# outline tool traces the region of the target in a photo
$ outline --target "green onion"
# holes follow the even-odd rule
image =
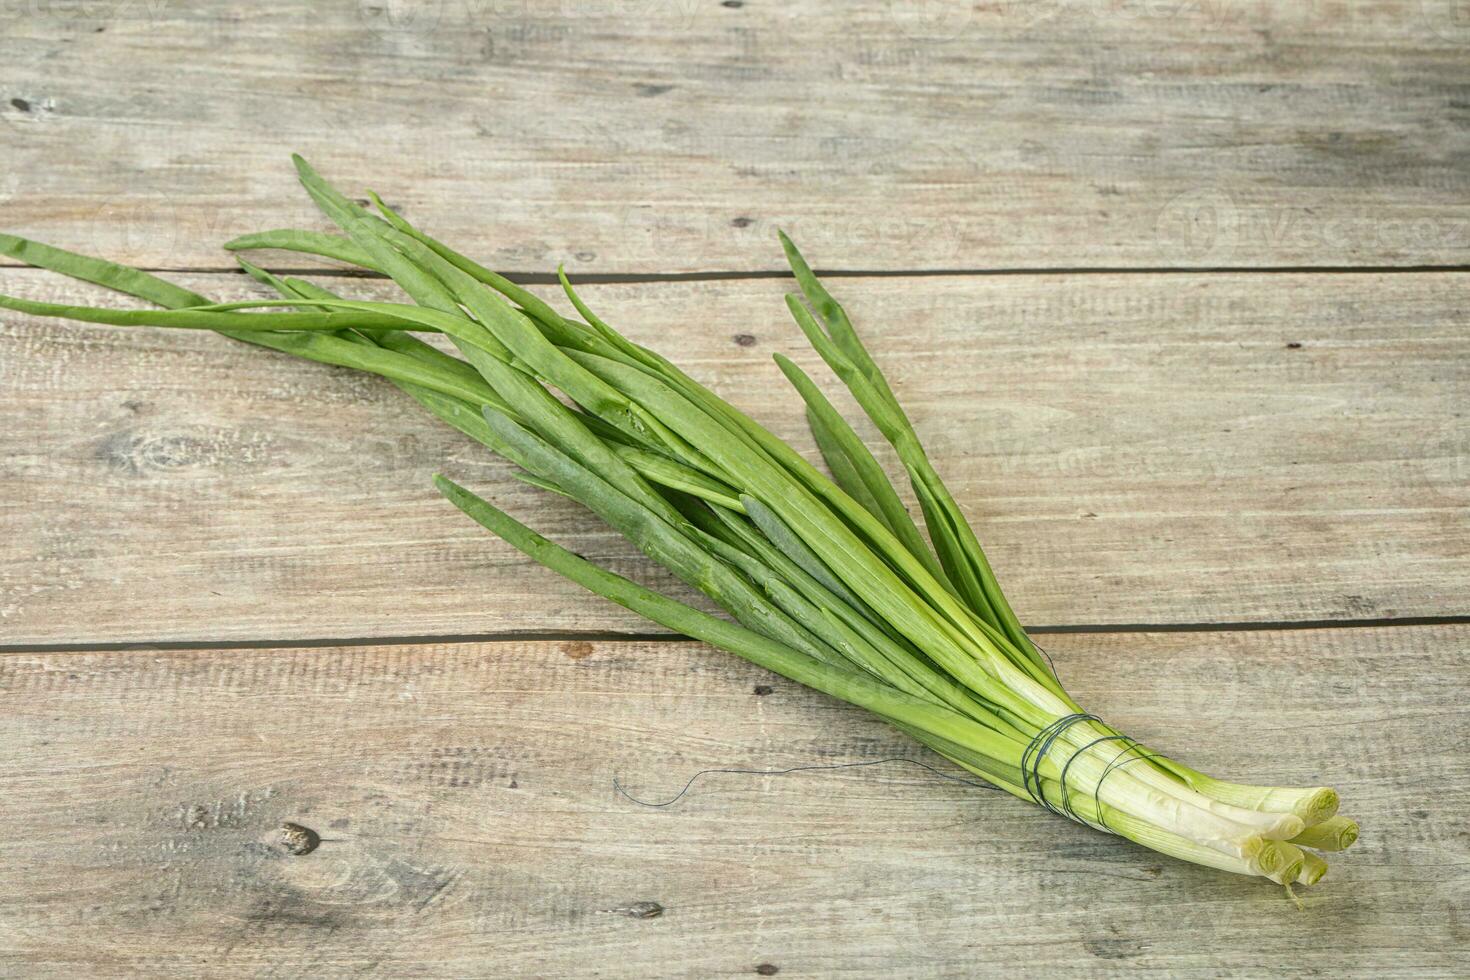
[[[765,428],[653,351],[632,342],[595,314],[559,269],[572,317],[415,228],[376,198],[377,215],[340,193],[297,157],[302,185],[343,235],[279,229],[236,238],[230,250],[285,249],[323,256],[393,278],[411,303],[348,300],[301,279],[280,277],[241,258],[241,266],[280,299],[219,304],[145,272],[1,234],[0,254],[115,290],[164,309],[115,310],[0,297],[0,308],[94,323],[213,329],[233,339],[383,376],[444,422],[519,466],[518,479],[575,500],[729,614],[724,619],[611,573],[543,538],[467,489],[439,476],[435,485],[462,512],[551,570],[672,630],[708,642],[812,688],[869,709],[964,769],[1024,800],[1183,860],[1285,884],[1315,884],[1328,870],[1318,851],[1342,851],[1357,839],[1357,824],[1335,814],[1339,798],[1331,789],[1247,785],[1215,779],[1142,746],[1074,703],[1012,610],[971,527],[930,461],[891,386],[848,318],[789,239],[780,237],[800,290],[787,304],[798,327],[892,447],[924,515],[922,531],[870,449],[809,376],[779,354],[777,364],[797,391],[830,477]],[[457,348],[458,357],[416,337],[436,333]]]

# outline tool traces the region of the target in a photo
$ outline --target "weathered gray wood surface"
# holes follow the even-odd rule
[[[836,280],[978,531],[1024,619],[1042,625],[1361,619],[1463,613],[1470,584],[1465,412],[1470,370],[1462,276],[1400,274],[889,278]],[[449,635],[537,629],[647,630],[644,621],[536,567],[443,504],[429,480],[442,469],[489,493],[581,552],[664,585],[677,585],[580,508],[519,484],[481,448],[433,420],[387,384],[195,332],[82,327],[0,313],[0,394],[8,427],[0,436],[0,464],[18,520],[1,539],[3,642],[18,643]],[[740,281],[589,286],[589,301],[801,446],[811,445],[797,400],[769,358],[779,348],[819,371],[780,299],[784,281]],[[0,289],[39,298],[85,295],[52,275],[13,270],[0,273]],[[243,276],[182,276],[182,282],[224,299],[252,294]],[[362,295],[386,296],[383,283],[350,280]]]
[[[1470,776],[1463,691],[1470,682],[1470,627],[1057,636],[1049,647],[1078,698],[1119,724],[1213,770],[1308,783],[1331,777],[1365,834],[1296,909],[1275,885],[1185,865],[1053,817],[998,792],[961,786],[903,764],[782,776],[708,775],[670,809],[644,809],[614,794],[614,776],[639,798],[666,799],[699,769],[932,757],[871,717],[708,648],[687,642],[529,642],[356,648],[8,655],[0,659],[0,799],[0,970],[11,976],[740,976],[774,965],[782,976],[1136,975],[1137,971],[1423,977],[1464,974],[1470,880],[1464,856]],[[280,845],[284,821],[308,827],[324,839],[315,852],[295,857]]]
[[[837,269],[1408,264],[1470,262],[1469,20],[1455,0],[1268,4],[1252,0],[1004,0],[997,2],[622,0],[328,0],[273,0],[240,6],[140,0],[6,0],[0,7],[0,193],[5,227],[38,237],[86,243],[109,255],[162,267],[219,267],[218,241],[244,231],[312,219],[286,159],[296,149],[351,186],[371,186],[498,268],[542,271],[565,259],[587,272],[649,272],[780,268],[769,233],[784,224]]]
[[[1077,699],[1125,728],[1220,774],[1338,786],[1365,835],[1297,911],[1274,887],[1188,866],[902,764],[779,777],[710,775],[672,809],[643,809],[613,793],[614,774],[640,797],[667,798],[698,770],[929,757],[874,719],[692,642],[606,636],[650,627],[533,567],[437,500],[427,477],[445,469],[589,556],[664,587],[668,580],[569,505],[534,492],[382,384],[194,333],[85,328],[0,315],[0,976],[780,976],[1461,975],[1470,956],[1465,689],[1470,682],[1470,348],[1464,274],[1403,266],[1470,266],[1470,19],[1454,0],[1290,4],[1052,0],[977,4],[736,0],[341,0],[220,5],[137,0],[0,0],[0,228],[160,269],[221,298],[254,295],[216,246],[244,230],[322,223],[294,183],[286,154],[299,149],[347,187],[373,185],[415,219],[501,269],[612,276],[781,270],[773,228],[789,228],[821,267],[852,270],[1093,270],[1090,275],[856,277],[833,282],[872,341],[1028,623],[1093,631],[1044,637]],[[802,446],[810,442],[768,354],[780,348],[813,366],[779,302],[787,281],[719,279],[589,286],[593,303]],[[0,291],[74,302],[97,293],[4,267]],[[320,847],[297,857],[281,844],[286,821],[320,833]],[[1385,266],[1394,270],[1265,275],[1265,266]],[[1372,628],[1259,628],[1337,620],[1393,623]],[[1224,624],[1222,632],[1151,632],[1138,626]],[[1170,274],[1138,270],[1227,266],[1258,271]],[[432,645],[384,638],[494,638]],[[376,297],[383,283],[336,282]]]

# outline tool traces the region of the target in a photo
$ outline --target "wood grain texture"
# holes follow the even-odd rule
[[[708,775],[670,809],[643,809],[612,790],[663,800],[700,769],[933,758],[873,718],[691,641],[603,635],[651,628],[524,561],[439,500],[427,478],[445,470],[594,560],[675,592],[669,578],[569,504],[536,492],[382,383],[195,333],[79,327],[0,313],[0,977],[648,976],[1461,976],[1470,957],[1469,626],[1062,634],[1043,638],[1074,696],[1122,728],[1219,775],[1337,786],[1365,834],[1297,910],[1274,887],[1192,867],[903,764],[784,776]],[[500,269],[618,276],[782,269],[773,229],[788,228],[820,268],[856,270],[1134,269],[1134,274],[846,278],[833,283],[875,348],[1028,623],[1064,627],[1461,617],[1470,612],[1470,340],[1463,274],[1158,274],[1168,268],[1470,265],[1470,21],[1458,0],[1352,0],[1346,3],[810,0],[272,0],[236,6],[131,0],[0,0],[0,229],[160,269],[222,299],[256,295],[217,246],[242,231],[323,224],[295,183],[286,156],[299,149],[347,189],[372,185],[410,217]],[[815,367],[780,304],[785,279],[592,285],[593,305],[804,448],[811,440],[768,355],[778,348]],[[30,272],[0,267],[0,292],[71,302],[101,295]],[[336,279],[333,284],[376,299],[384,282]],[[495,642],[372,642],[457,635]]]
[[[931,757],[872,717],[692,642],[536,642],[333,649],[9,655],[0,659],[0,933],[0,969],[13,976],[743,976],[774,965],[782,976],[1135,976],[1140,970],[1182,975],[1454,976],[1470,954],[1470,877],[1464,857],[1470,790],[1464,687],[1470,680],[1470,627],[1056,637],[1050,648],[1075,695],[1117,724],[1213,771],[1337,786],[1364,835],[1297,910],[1273,885],[1186,865],[1048,815],[997,792],[954,784],[902,764],[783,776],[709,775],[671,809],[644,809],[614,794],[614,776],[638,797],[668,798],[697,770]],[[284,821],[318,832],[321,846],[298,857],[281,844]]]
[[[1397,274],[1334,276],[1229,275],[851,279],[835,282],[979,534],[1025,622],[1049,625],[1357,619],[1463,614],[1470,587],[1470,451],[1463,416],[1470,387],[1463,277]],[[0,538],[0,641],[7,644],[483,634],[503,630],[648,630],[647,623],[530,564],[443,503],[429,484],[434,471],[451,473],[587,556],[662,587],[679,587],[574,505],[520,485],[488,453],[433,420],[387,384],[195,332],[85,327],[0,314],[0,474],[5,533]],[[589,301],[802,448],[811,445],[799,407],[769,357],[781,348],[825,379],[779,301],[785,282],[746,281],[589,286]],[[36,297],[92,297],[48,274],[4,271],[0,290]],[[188,285],[224,299],[252,295],[242,276],[183,276]],[[347,289],[385,297],[385,283],[353,279]]]
[[[78,242],[120,259],[167,268],[221,267],[218,243],[241,232],[316,220],[286,160],[297,149],[350,188],[372,184],[409,215],[498,267],[541,272],[563,259],[586,272],[644,273],[781,267],[769,244],[773,226],[787,226],[832,268],[881,269],[1413,264],[1470,262],[1470,63],[1464,56],[1470,25],[1454,0],[1271,4],[1254,1],[1038,0],[979,4],[885,0],[719,3],[714,0],[328,0],[274,0],[242,6],[133,0],[6,0],[0,7],[0,226],[39,238]]]

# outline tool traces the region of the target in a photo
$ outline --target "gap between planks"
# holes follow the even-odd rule
[[[236,640],[174,640],[0,645],[0,655],[13,654],[242,650],[399,646],[405,645],[576,641],[597,642],[690,642],[691,637],[669,632],[566,631],[499,631],[475,634],[432,634],[353,637],[271,638]],[[1470,625],[1470,614],[1356,619],[1129,624],[1075,624],[1028,627],[1027,632],[1033,636],[1050,635],[1153,633],[1207,633],[1284,631]]]
[[[1470,273],[1470,264],[1425,264],[1421,265],[1312,265],[1128,267],[1092,266],[901,269],[814,269],[819,278],[903,278],[1146,275],[1317,274],[1321,275],[1450,274]],[[708,270],[682,273],[595,273],[574,275],[575,282],[585,285],[608,285],[677,282],[732,281],[785,279],[791,276],[790,270]],[[386,279],[384,275],[366,270],[335,267],[270,267],[276,275],[311,276],[337,278]],[[138,270],[154,274],[245,275],[244,269],[232,266],[165,267],[137,266]],[[516,284],[532,286],[561,284],[556,275],[542,272],[509,271],[499,273]],[[21,263],[0,262],[0,270],[35,268]]]

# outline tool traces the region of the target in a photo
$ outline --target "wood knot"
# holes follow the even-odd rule
[[[625,906],[601,910],[605,913],[615,914],[637,919],[650,919],[660,917],[664,911],[664,907],[659,903],[652,901],[642,901]]]
[[[291,855],[301,856],[311,853],[319,846],[321,840],[318,834],[314,830],[295,823],[287,822],[282,825],[280,831],[280,844]]]

